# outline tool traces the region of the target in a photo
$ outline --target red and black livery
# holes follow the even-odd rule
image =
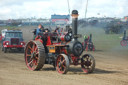
[[[83,44],[83,50],[90,51],[95,51],[95,47],[92,41],[92,34],[90,34],[90,36],[85,40],[84,41],[82,44]]]
[[[77,10],[73,10],[72,13],[72,35],[71,33],[67,33],[57,34],[53,32],[43,33],[39,34],[39,36],[34,40],[29,41],[26,45],[25,48],[25,55],[24,53],[25,62],[27,66],[30,70],[40,70],[44,65],[45,64],[52,64],[56,69],[58,73],[65,74],[68,72],[69,66],[70,65],[81,65],[82,70],[86,73],[90,73],[94,71],[95,67],[95,60],[93,56],[89,54],[83,54],[82,56],[83,51],[83,47],[81,42],[79,42],[77,38],[81,35],[78,35],[77,32],[77,26],[78,12]]]
[[[128,36],[126,36],[126,30],[124,30],[124,35],[121,41],[120,42],[121,46],[127,46],[128,44]]]

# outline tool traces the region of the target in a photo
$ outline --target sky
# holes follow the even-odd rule
[[[0,19],[12,19],[25,18],[29,18],[33,17],[38,18],[50,18],[52,14],[58,14],[62,15],[69,14],[68,6],[67,2],[68,0],[0,0]],[[86,17],[88,18],[89,17],[121,17],[128,16],[128,0],[88,0],[88,6]],[[87,0],[69,0],[69,3],[70,13],[71,15],[71,11],[75,9],[78,10],[79,14],[79,18],[84,18],[85,16],[85,12],[87,1]]]

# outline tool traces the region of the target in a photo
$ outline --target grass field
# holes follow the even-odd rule
[[[85,34],[89,36],[91,33],[92,35],[92,40],[96,48],[96,50],[109,51],[116,50],[114,51],[120,50],[124,50],[128,51],[128,45],[127,47],[123,47],[120,45],[121,37],[123,37],[123,34],[105,34],[104,30],[101,28],[91,27],[87,27],[81,28],[79,25],[78,29],[78,33],[81,34],[82,34],[82,38],[79,39],[82,43],[84,39],[83,38],[83,37]],[[9,30],[22,29],[20,30],[25,29],[23,33],[26,32],[30,33],[31,35],[33,34],[29,32],[37,27],[35,26],[23,26],[19,27],[15,26],[3,26],[5,27],[0,27],[0,31],[3,29],[11,29]],[[127,31],[127,37],[128,35],[128,29]],[[29,36],[25,36],[24,38],[28,37]],[[29,39],[31,39],[30,37]]]
[[[79,28],[78,32],[80,33],[78,34],[82,34],[82,36],[86,35],[90,36],[88,35],[92,34],[92,40],[97,50],[109,51],[116,50],[114,51],[121,50],[127,50],[128,52],[128,47],[123,47],[120,45],[120,41],[123,39],[120,37],[123,37],[123,34],[105,34],[104,30],[101,28],[90,27],[86,27],[84,28]],[[83,41],[83,38],[81,38],[80,41]],[[128,34],[128,29],[127,32]]]

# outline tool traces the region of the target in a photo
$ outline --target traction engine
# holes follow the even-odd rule
[[[92,35],[91,33],[89,38],[88,36],[88,38],[85,42],[85,39],[83,43],[82,42],[83,46],[83,50],[89,51],[87,50],[94,51],[95,51],[95,47],[92,41]]]
[[[124,35],[121,41],[120,42],[121,46],[127,46],[128,44],[128,36],[126,36],[126,30],[124,30]]]
[[[36,70],[40,70],[44,65],[45,64],[49,64],[53,65],[56,69],[58,73],[65,74],[68,72],[69,66],[70,65],[81,65],[82,70],[86,73],[90,73],[94,71],[95,67],[95,61],[94,57],[90,54],[82,54],[83,52],[83,48],[82,43],[77,40],[78,36],[79,37],[81,36],[77,34],[77,26],[78,12],[77,10],[73,10],[72,13],[72,34],[68,33],[65,33],[57,34],[53,32],[43,33],[41,33],[37,36],[35,40],[32,40],[27,43],[25,49],[25,53],[24,58],[25,56],[25,62],[27,66],[29,69],[34,71]]]

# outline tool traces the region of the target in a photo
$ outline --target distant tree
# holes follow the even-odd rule
[[[107,34],[111,33],[118,34],[123,32],[124,28],[124,26],[122,22],[118,21],[113,21],[109,23],[108,23],[105,28],[105,33]]]

